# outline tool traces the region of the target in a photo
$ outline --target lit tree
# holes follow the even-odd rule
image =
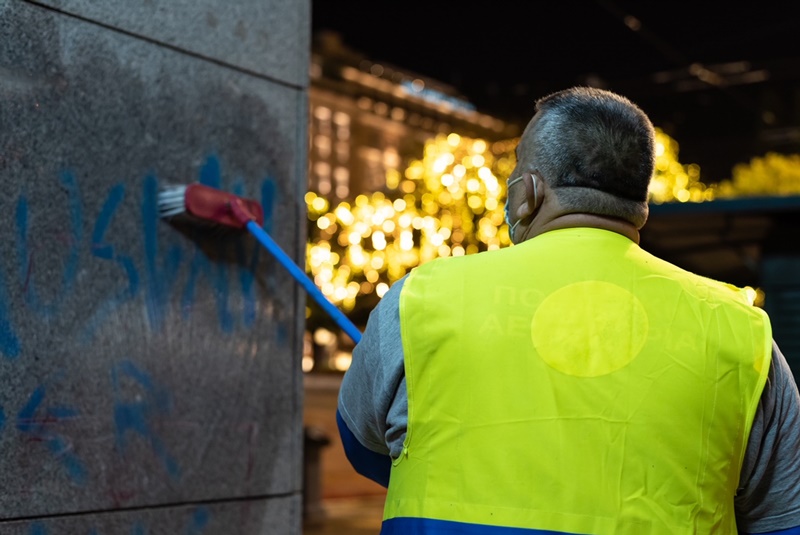
[[[654,175],[649,187],[649,201],[655,203],[660,203],[676,201],[683,202],[700,202],[715,199],[716,190],[715,186],[707,186],[700,181],[700,167],[695,164],[682,165],[678,159],[679,146],[677,142],[661,130],[656,127],[656,158]]]
[[[784,155],[774,153],[768,153],[763,157],[752,158],[749,164],[738,164],[734,166],[732,179],[723,181],[719,185],[719,197],[736,197],[774,195],[785,195],[800,194],[800,154]]]
[[[412,161],[403,174],[393,170],[387,173],[385,191],[358,195],[353,203],[343,202],[331,207],[326,199],[309,191],[306,197],[310,222],[310,242],[307,249],[307,266],[315,282],[330,300],[347,312],[357,311],[362,303],[369,307],[388,290],[389,286],[419,264],[438,257],[459,256],[509,245],[508,230],[504,222],[505,179],[515,165],[513,151],[518,139],[494,143],[451,134],[438,136],[426,143],[422,159]]]
[[[389,287],[416,266],[437,257],[458,256],[510,245],[503,209],[506,192],[506,181],[515,164],[514,152],[518,139],[492,143],[451,134],[439,136],[426,142],[421,160],[412,160],[404,172],[388,170],[385,190],[358,195],[354,201],[331,206],[327,199],[310,192],[306,195],[310,225],[307,252],[307,269],[324,294],[351,316],[363,320]],[[700,167],[695,164],[682,164],[678,159],[678,143],[660,129],[656,129],[656,167],[649,191],[650,202],[702,202],[722,197],[782,193],[800,193],[800,157],[771,154],[735,168],[732,180],[706,185],[700,179]],[[312,322],[326,322],[321,312],[311,308]]]

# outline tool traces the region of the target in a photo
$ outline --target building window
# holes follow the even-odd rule
[[[349,195],[349,170],[345,167],[335,167],[333,174],[335,185],[335,192],[337,198],[344,199]]]
[[[318,156],[322,159],[326,159],[330,156],[331,152],[331,141],[330,137],[322,135],[316,135],[314,141],[314,146],[316,150]]]
[[[316,182],[316,190],[322,195],[327,195],[331,193],[332,186],[331,181],[331,174],[330,165],[325,162],[317,162],[314,166],[314,171]]]

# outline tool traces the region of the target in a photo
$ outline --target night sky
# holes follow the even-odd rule
[[[736,7],[733,3],[609,1],[605,0],[562,0],[555,2],[511,0],[488,2],[425,1],[381,2],[361,0],[317,0],[312,2],[312,32],[329,29],[340,33],[345,44],[375,61],[382,61],[451,84],[482,111],[524,125],[531,116],[535,99],[565,87],[590,84],[620,92],[641,106],[655,123],[680,143],[680,161],[700,164],[702,179],[708,182],[728,178],[733,165],[769,150],[799,152],[798,139],[785,141],[787,129],[800,129],[800,19],[786,11],[787,2],[751,2],[757,9]]]

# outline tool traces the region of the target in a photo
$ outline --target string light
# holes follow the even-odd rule
[[[508,233],[498,230],[504,225],[503,211],[506,178],[515,165],[513,150],[518,140],[490,144],[480,139],[473,139],[451,133],[429,140],[424,147],[422,159],[412,161],[401,176],[396,170],[387,172],[386,191],[358,195],[352,205],[346,201],[330,207],[324,198],[310,191],[305,197],[310,221],[311,240],[307,248],[307,264],[313,279],[328,282],[322,289],[326,296],[346,311],[351,311],[361,298],[373,294],[381,297],[393,283],[421,263],[443,256],[472,254],[510,244]]]
[[[310,191],[305,196],[310,224],[310,241],[307,245],[307,267],[327,298],[348,312],[356,308],[360,300],[371,295],[382,297],[391,285],[417,265],[439,257],[467,255],[511,245],[503,213],[506,191],[506,180],[515,166],[514,151],[519,139],[490,143],[452,133],[433,138],[425,144],[422,158],[411,162],[402,173],[396,170],[386,171],[386,190],[359,194],[352,203],[342,202],[332,207],[324,197]],[[649,202],[700,202],[746,195],[800,193],[800,155],[787,156],[770,154],[734,168],[732,179],[708,185],[701,181],[699,166],[678,161],[679,144],[660,129],[656,129],[656,158],[654,175],[649,188]]]

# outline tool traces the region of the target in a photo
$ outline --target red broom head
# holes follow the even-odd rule
[[[223,191],[199,184],[191,184],[186,187],[185,196],[185,207],[187,212],[194,217],[225,226],[237,228],[244,228],[247,222],[251,220],[256,222],[259,226],[263,226],[263,209],[259,203],[251,199],[245,199]]]

